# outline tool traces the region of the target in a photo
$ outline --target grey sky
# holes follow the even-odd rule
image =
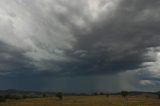
[[[154,91],[160,89],[160,11],[159,4],[160,6],[160,1],[156,0],[79,0],[0,0],[0,80],[1,78],[0,84],[6,82],[6,86],[0,86],[1,89],[15,88],[20,89],[58,90],[78,92],[92,92],[97,90],[102,91],[135,90],[145,90]],[[84,86],[84,88],[79,88],[80,86]],[[75,84],[75,88],[71,87]],[[112,84],[109,82],[113,81]]]

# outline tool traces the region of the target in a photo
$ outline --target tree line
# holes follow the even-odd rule
[[[12,95],[8,94],[6,95],[0,95],[0,102],[5,102],[7,100],[16,100],[21,99],[32,98],[36,98],[40,97],[40,96],[34,96],[22,95],[24,96]],[[55,97],[59,100],[63,100],[63,98],[64,94],[61,92],[57,92],[55,95]],[[96,92],[92,94],[94,95],[92,96],[102,95],[106,95],[106,97],[108,97],[112,94],[108,93],[98,92],[100,93]],[[125,98],[129,95],[129,92],[127,91],[122,91],[121,90],[120,95]],[[47,96],[44,92],[41,96],[41,97],[45,98],[46,97],[48,97],[48,94]],[[160,92],[158,92],[156,93],[159,99],[160,99]]]

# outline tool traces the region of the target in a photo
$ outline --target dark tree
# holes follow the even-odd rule
[[[160,98],[160,92],[157,93],[159,100]]]
[[[128,91],[121,91],[121,95],[124,97],[126,97],[128,95]]]
[[[58,92],[56,95],[57,98],[59,98],[59,100],[63,100],[63,93],[62,92]]]
[[[92,95],[97,96],[99,94],[96,92]]]
[[[23,99],[26,99],[28,97],[25,95],[23,95]]]
[[[0,96],[0,102],[5,102],[6,100],[4,96]]]
[[[100,92],[100,95],[104,95],[104,93],[102,92]]]

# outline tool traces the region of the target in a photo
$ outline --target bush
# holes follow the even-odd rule
[[[0,96],[0,102],[5,102],[6,100],[4,96]]]
[[[160,98],[160,92],[157,93],[159,100]]]
[[[43,98],[47,97],[47,96],[44,92],[42,96]]]
[[[23,95],[23,99],[26,99],[27,97],[27,95]]]
[[[104,93],[102,92],[100,92],[100,95],[104,95]]]
[[[20,98],[22,97],[15,95],[14,96],[13,95],[11,99],[16,100],[22,99]]]
[[[6,99],[10,99],[11,97],[12,96],[8,94],[3,97]]]
[[[59,100],[63,100],[63,93],[62,92],[58,92],[56,95],[57,98],[59,98]]]
[[[158,94],[158,98],[160,99],[160,94]]]

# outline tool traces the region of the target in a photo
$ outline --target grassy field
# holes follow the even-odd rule
[[[65,96],[63,100],[62,101],[55,97],[39,98],[30,99],[14,100],[7,101],[3,103],[0,103],[0,106],[160,106],[160,99],[159,99],[155,97],[149,98],[138,96],[129,96],[128,98],[124,98],[120,96],[112,96],[108,97],[104,96]]]

